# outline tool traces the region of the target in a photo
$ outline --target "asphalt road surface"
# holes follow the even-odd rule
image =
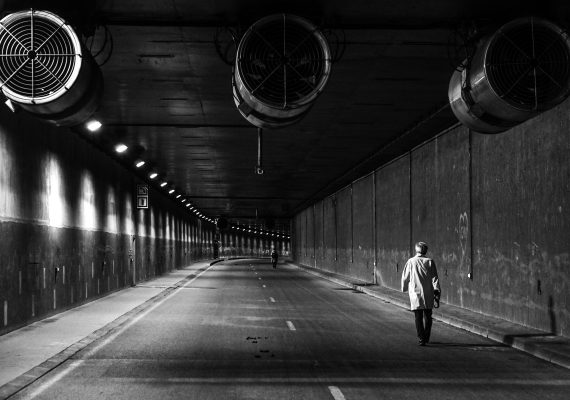
[[[19,394],[14,398],[63,399],[198,399],[202,400],[249,399],[348,399],[517,399],[570,399],[570,371],[475,335],[434,321],[431,345],[418,347],[412,314],[393,305],[315,277],[291,266],[280,265],[275,271],[267,260],[235,260],[216,264],[167,296],[153,303],[114,332],[96,341]]]

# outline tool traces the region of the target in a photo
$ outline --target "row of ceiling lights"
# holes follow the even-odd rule
[[[199,218],[211,223],[215,224],[215,220],[202,214],[195,206],[191,204],[183,194],[177,192],[173,185],[164,179],[159,179],[159,187],[167,190],[169,195],[171,195],[192,212]],[[102,123],[99,121],[94,119],[87,122],[85,126],[91,132],[96,132],[102,127]],[[123,143],[117,143],[114,147],[115,153],[122,154],[126,153],[129,147]],[[159,178],[159,173],[155,169],[151,169],[146,176],[151,181],[155,182],[155,179]],[[146,165],[146,161],[141,158],[137,158],[134,162],[134,166],[139,169]]]
[[[173,185],[164,179],[162,179],[159,184],[160,188],[167,188],[168,194],[173,196],[198,217],[208,222],[215,224],[217,220],[206,216],[199,211],[196,207],[191,204],[183,194],[177,192]],[[277,231],[277,233],[273,232],[261,231],[243,228],[238,225],[229,225],[230,229],[271,237],[290,239],[290,237]],[[99,121],[94,119],[87,122],[85,126],[91,132],[96,132],[102,127],[102,123]],[[117,143],[114,148],[115,152],[119,154],[123,154],[128,150],[128,146],[123,143]],[[159,173],[154,169],[150,169],[147,176],[149,180],[153,181],[159,177]],[[134,163],[134,166],[139,169],[146,165],[146,161],[141,158],[137,158]]]
[[[274,233],[276,232],[259,231],[249,228],[245,228],[238,225],[231,225],[230,228],[234,230],[240,230],[244,232],[256,234],[261,235],[269,236],[286,239],[290,239],[290,236],[288,236],[280,232]]]

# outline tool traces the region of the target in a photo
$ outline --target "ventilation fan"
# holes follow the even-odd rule
[[[470,62],[464,62],[466,66],[459,69],[453,74],[449,88],[449,98],[452,109],[459,120],[471,129],[485,133],[496,133],[504,131],[561,103],[570,94],[570,43],[567,33],[553,23],[539,18],[530,17],[515,20],[505,25],[492,35],[483,40]]]
[[[234,100],[239,111],[250,123],[261,128],[277,128],[287,126],[298,121],[307,113],[318,96],[322,91],[330,75],[331,61],[330,51],[326,39],[315,25],[303,18],[287,14],[277,14],[263,18],[251,26],[241,39],[238,47],[233,79]]]
[[[84,51],[74,30],[60,17],[48,11],[28,10],[9,14],[0,21],[0,87],[4,95],[11,101],[27,111],[62,126],[72,126],[85,121],[96,109],[102,89],[102,79],[100,71],[89,53]]]

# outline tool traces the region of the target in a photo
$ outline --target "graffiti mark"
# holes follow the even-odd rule
[[[462,269],[465,263],[465,259],[467,250],[467,246],[469,235],[469,218],[467,212],[463,212],[459,217],[458,225],[456,229],[458,236],[460,244],[461,252],[461,257],[459,265],[460,269]]]
[[[528,246],[529,251],[532,257],[537,257],[540,253],[540,249],[539,245],[532,241]]]
[[[465,213],[460,214],[459,218],[458,227],[458,233],[461,246],[463,252],[465,252],[467,247],[467,243],[469,232],[469,221],[467,212],[463,212]]]

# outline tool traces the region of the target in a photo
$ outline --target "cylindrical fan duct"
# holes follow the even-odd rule
[[[0,88],[7,98],[27,111],[59,126],[75,126],[87,120],[97,109],[103,86],[102,74],[89,52],[84,49],[76,33],[62,18],[48,11],[28,10],[9,14],[0,21]]]
[[[483,40],[470,61],[466,60],[463,66],[454,72],[450,82],[448,94],[451,107],[458,120],[471,129],[483,133],[500,133],[561,103],[570,93],[570,43],[568,35],[563,29],[548,21],[533,17],[514,20],[501,27],[498,31]]]
[[[322,91],[330,75],[331,57],[327,41],[318,28],[306,19],[291,14],[274,14],[266,17],[256,22],[249,28],[240,41],[237,51],[236,62],[232,79],[235,104],[242,115],[252,124],[261,128],[278,128],[287,126],[297,122],[304,117]]]

